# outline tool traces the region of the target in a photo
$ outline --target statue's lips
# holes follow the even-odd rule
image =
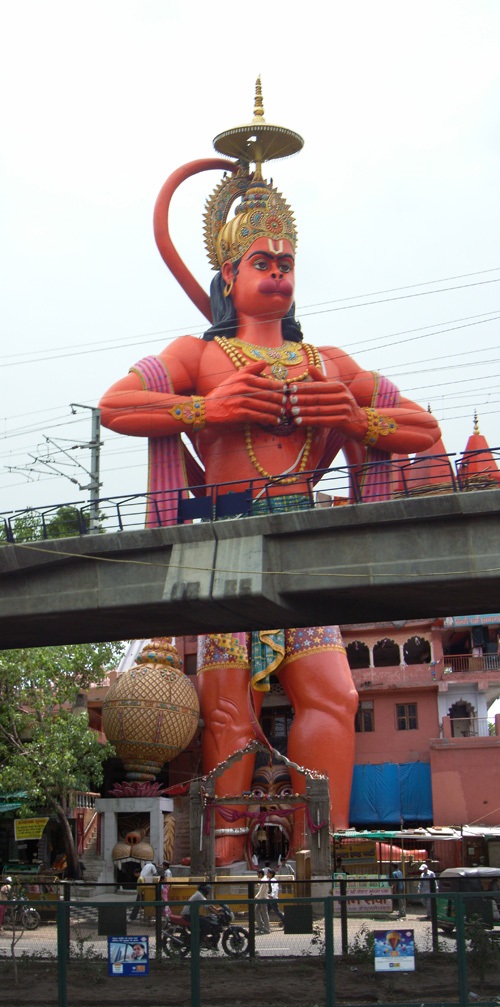
[[[285,297],[289,297],[293,295],[293,285],[289,280],[285,279],[277,281],[270,278],[268,278],[261,281],[258,286],[259,293],[268,294],[276,294],[276,293]]]

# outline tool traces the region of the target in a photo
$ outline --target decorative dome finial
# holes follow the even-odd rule
[[[254,119],[254,121],[260,122],[265,122],[264,115],[263,97],[262,94],[261,77],[259,75],[256,81],[255,90]]]
[[[477,410],[475,410],[474,413],[474,434],[479,434],[480,432],[479,427]]]

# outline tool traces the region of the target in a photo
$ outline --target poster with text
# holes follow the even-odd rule
[[[148,936],[138,935],[130,936],[114,936],[108,937],[108,974],[114,976],[143,976],[149,974],[149,955]]]
[[[415,971],[415,954],[414,931],[404,928],[387,930],[380,930],[374,931],[374,951],[375,971]]]

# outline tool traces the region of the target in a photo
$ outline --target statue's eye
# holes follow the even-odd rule
[[[284,260],[279,262],[279,271],[284,274],[292,272],[293,264],[288,260]]]
[[[252,787],[252,796],[259,798],[263,797],[265,793],[265,790],[261,787]]]
[[[263,258],[262,260],[256,259],[254,261],[254,268],[255,268],[261,271],[265,271],[266,270],[268,265],[267,260]]]

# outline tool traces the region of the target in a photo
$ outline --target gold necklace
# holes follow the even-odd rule
[[[258,345],[251,344],[234,337],[234,342],[242,353],[251,360],[258,361],[264,360],[270,366],[272,374],[279,380],[284,380],[288,375],[288,370],[287,365],[301,364],[303,359],[303,354],[297,348],[297,344],[292,342],[286,341],[279,346],[273,347],[265,347]]]
[[[263,360],[271,366],[271,371],[272,376],[278,380],[285,380],[288,376],[288,369],[285,364],[301,364],[303,359],[302,353],[294,348],[298,345],[286,340],[281,347],[263,347],[248,343],[235,337],[230,339],[216,336],[215,341],[227,355],[238,370],[247,365],[245,357],[257,361]],[[293,376],[293,382],[305,380],[309,375],[309,365],[321,367],[321,362],[317,348],[309,344],[302,344],[308,360],[308,368],[298,375]],[[270,379],[271,375],[262,375]]]
[[[269,473],[261,466],[256,456],[252,442],[251,424],[245,424],[244,430],[246,450],[249,458],[256,471],[267,480],[278,480],[281,485],[291,484],[297,481],[299,475],[306,470],[311,450],[314,430],[312,426],[307,428],[306,439],[303,447],[297,472],[293,476],[283,477]],[[244,347],[263,351],[261,357],[256,357],[252,359],[266,359],[263,353],[271,354],[275,348],[267,348],[255,347],[236,338],[215,337],[215,341],[227,355],[237,370],[247,365],[245,357],[238,351]],[[318,350],[310,344],[302,344],[308,360],[308,365],[321,366],[321,360]],[[294,382],[304,381],[309,375],[309,367],[300,374],[292,377]],[[283,367],[286,377],[288,373],[287,368]],[[270,379],[272,375],[262,375]],[[297,362],[302,362],[302,356]],[[285,347],[291,344],[285,343]],[[279,434],[278,428],[275,434]]]
[[[266,471],[260,464],[256,456],[252,443],[251,428],[250,424],[246,424],[244,429],[245,437],[245,444],[248,456],[257,472],[267,480],[277,480],[282,485],[293,484],[306,469],[312,445],[313,434],[314,432],[313,427],[308,427],[305,442],[301,452],[300,463],[295,474],[287,477],[283,477],[279,474],[274,475]]]

